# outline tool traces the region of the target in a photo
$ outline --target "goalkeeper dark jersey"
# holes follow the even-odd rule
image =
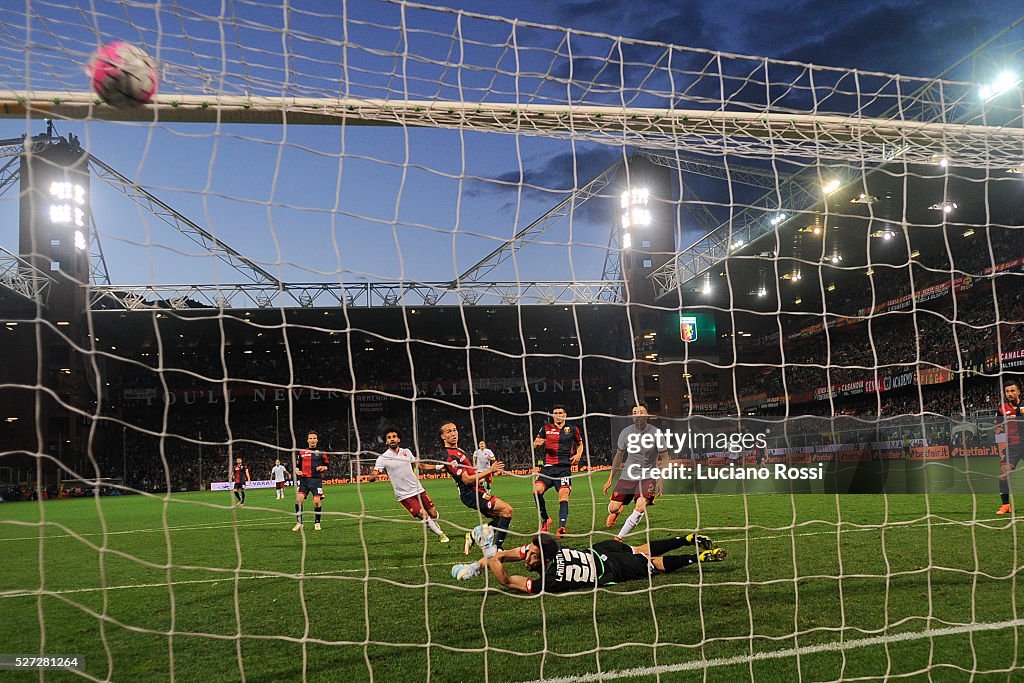
[[[646,556],[634,553],[632,547],[619,541],[607,540],[596,544],[591,548],[581,550],[561,548],[539,578],[526,580],[529,592],[536,594],[543,592],[554,593],[592,589],[625,581],[647,579],[655,570]],[[521,553],[525,555],[525,546]]]

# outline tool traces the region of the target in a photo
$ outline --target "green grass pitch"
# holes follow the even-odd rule
[[[610,679],[635,681],[838,680],[904,676],[903,680],[961,681],[977,670],[975,681],[1021,680],[1024,661],[1023,525],[993,515],[999,499],[995,492],[979,496],[671,495],[660,497],[648,516],[651,538],[696,528],[718,540],[730,552],[727,561],[587,593],[533,597],[508,594],[483,578],[456,585],[449,576],[452,564],[463,560],[460,531],[476,524],[476,513],[460,505],[450,480],[426,481],[453,543],[443,547],[398,506],[388,483],[328,486],[323,532],[312,532],[311,503],[306,505],[306,533],[293,533],[293,492],[278,502],[272,490],[250,490],[245,508],[233,507],[227,492],[64,500],[0,505],[0,539],[4,569],[0,576],[0,651],[11,653],[74,653],[84,655],[89,677],[128,681],[336,681],[514,681],[550,678],[597,680],[597,672],[615,672]],[[579,547],[607,538],[602,474],[574,480],[568,545]],[[516,506],[513,532],[535,527],[529,480],[504,477],[495,482],[495,493]],[[38,680],[38,672],[4,672],[4,680]],[[47,672],[45,680],[83,680],[70,672]],[[557,510],[556,496],[548,492],[549,509]],[[627,540],[643,543],[647,529]]]

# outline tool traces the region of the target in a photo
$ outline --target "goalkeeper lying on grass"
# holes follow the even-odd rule
[[[641,546],[633,547],[616,540],[601,541],[590,548],[579,550],[561,547],[555,539],[546,534],[538,534],[527,544],[511,550],[499,550],[495,547],[491,528],[485,524],[473,528],[472,537],[485,556],[481,560],[468,564],[456,564],[452,570],[452,577],[460,581],[474,578],[486,566],[501,585],[530,594],[551,593],[590,589],[626,581],[645,579],[656,573],[670,573],[698,562],[717,562],[725,559],[727,553],[706,536],[694,534],[653,541]],[[540,574],[537,579],[510,574],[505,570],[504,563],[524,560],[527,569]],[[671,556],[664,554],[684,546],[696,546],[697,554]]]

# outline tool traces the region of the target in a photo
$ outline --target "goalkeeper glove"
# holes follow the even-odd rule
[[[480,563],[478,562],[467,564],[457,564],[453,566],[451,572],[452,578],[461,581],[469,580],[479,575],[480,571]]]
[[[490,559],[496,555],[497,549],[494,544],[494,532],[490,525],[483,524],[475,526],[471,533],[472,538],[475,543],[481,550],[485,559]]]

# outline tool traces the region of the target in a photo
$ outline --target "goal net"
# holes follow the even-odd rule
[[[0,497],[0,543],[6,552],[0,668],[61,666],[89,679],[359,680],[850,680],[1020,675],[1021,475],[1006,472],[1020,458],[1017,377],[1023,363],[1022,92],[1015,78],[981,92],[974,76],[922,79],[671,46],[408,2],[152,4],[99,0],[77,8],[42,0],[0,9],[0,213]],[[113,108],[90,91],[85,66],[98,47],[117,39],[140,47],[158,63],[159,92],[145,107]],[[486,521],[506,553],[488,563],[468,533]],[[542,525],[558,537],[559,550],[536,537]]]

